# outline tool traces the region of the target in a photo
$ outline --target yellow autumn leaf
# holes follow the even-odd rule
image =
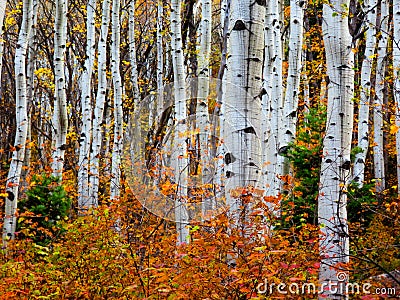
[[[398,126],[397,126],[393,124],[393,125],[390,126],[390,134],[396,134],[399,129]]]

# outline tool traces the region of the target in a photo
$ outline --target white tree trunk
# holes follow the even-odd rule
[[[110,0],[103,0],[102,9],[102,20],[99,40],[98,45],[98,86],[94,112],[92,149],[90,156],[90,200],[93,206],[98,206],[98,201],[99,179],[100,175],[99,170],[100,166],[101,148],[103,133],[103,128],[102,124],[107,91],[107,41],[110,19]]]
[[[303,68],[302,78],[303,82],[303,92],[304,104],[304,108],[303,115],[307,115],[309,113],[310,103],[310,89],[309,87],[310,83],[308,79],[307,70],[307,63],[306,65],[307,57],[307,50],[303,50],[302,54]],[[306,121],[305,119],[304,125],[306,126]]]
[[[400,0],[393,0],[393,40],[393,67],[395,79],[394,86],[394,96],[396,104],[396,108],[395,123],[398,129],[400,126]],[[398,130],[396,134],[397,165],[398,191],[400,195],[400,130]]]
[[[162,1],[159,1],[157,5],[157,42],[156,40],[157,46],[157,89],[159,100],[158,98],[158,103],[157,107],[159,112],[162,112],[163,104],[162,96],[163,96],[162,92],[163,88],[164,65],[164,60],[163,37],[162,33],[163,27],[163,5]]]
[[[111,179],[111,185],[110,192],[111,200],[115,200],[119,198],[120,194],[120,179],[121,173],[120,168],[120,164],[122,152],[123,138],[123,118],[122,85],[120,70],[120,22],[119,18],[120,12],[120,0],[113,0],[111,21],[112,25],[111,52],[111,64],[114,92],[114,138],[112,154]]]
[[[95,14],[96,0],[88,0],[87,7],[87,18],[86,29],[87,35],[86,39],[87,43],[86,50],[86,57],[81,84],[81,104],[82,124],[80,138],[79,160],[78,162],[79,166],[78,177],[78,205],[79,209],[86,209],[92,206],[89,195],[89,155],[92,127],[92,105],[91,100],[92,84],[91,86],[93,68],[95,56]]]
[[[0,4],[0,84],[1,82],[2,66],[3,51],[4,47],[4,43],[2,39],[3,31],[3,26],[6,9],[6,7],[7,1],[2,1]],[[0,85],[0,92],[1,90],[1,84]]]
[[[366,15],[366,23],[368,27],[366,34],[366,44],[364,57],[361,69],[361,88],[359,108],[358,119],[358,146],[362,152],[356,154],[353,172],[353,181],[358,184],[359,187],[362,187],[365,175],[365,163],[369,145],[369,114],[371,99],[370,100],[371,86],[371,75],[376,43],[376,30],[375,26],[376,22],[377,8],[376,9],[377,1],[375,0],[367,0],[363,2],[365,6],[364,10],[369,12]]]
[[[181,26],[181,0],[171,0],[171,37],[172,57],[174,73],[174,86],[175,108],[175,144],[176,152],[173,158],[173,163],[175,174],[175,183],[178,183],[175,204],[175,217],[178,236],[177,244],[188,243],[189,233],[189,217],[187,209],[187,190],[188,170],[187,143],[186,139],[187,133],[186,119],[187,115],[186,102],[186,75],[184,63]]]
[[[272,194],[271,188],[271,184],[275,179],[275,164],[271,164],[274,160],[274,152],[268,146],[272,139],[273,142],[273,148],[275,148],[275,138],[273,135],[271,124],[271,119],[272,115],[271,113],[273,76],[273,66],[275,49],[274,46],[274,35],[273,16],[271,13],[271,5],[275,4],[268,0],[266,9],[265,28],[264,68],[263,73],[263,77],[264,81],[263,85],[264,89],[262,97],[262,107],[263,115],[261,127],[262,129],[262,151],[263,155],[262,178],[263,182],[262,187],[265,191],[265,195],[269,195]]]
[[[0,4],[0,22],[1,26],[0,31],[0,36],[2,36],[3,30],[2,31],[4,20],[5,14],[7,1],[2,1]]]
[[[6,190],[7,196],[5,204],[5,211],[3,233],[3,242],[6,246],[7,240],[14,238],[17,220],[16,215],[21,172],[24,161],[25,149],[28,127],[27,102],[26,63],[26,59],[28,40],[30,33],[33,16],[33,0],[24,0],[23,5],[23,13],[22,22],[17,43],[15,58],[16,97],[16,123],[17,129],[15,138],[12,158],[6,184]]]
[[[208,99],[210,87],[210,64],[212,25],[212,17],[211,19],[212,5],[211,0],[202,0],[201,5],[202,11],[198,44],[198,87],[196,111],[196,123],[199,134],[198,136],[199,140],[199,148],[196,152],[200,153],[200,160],[199,164],[201,170],[199,176],[201,176],[201,183],[206,184],[211,172],[210,160],[208,160],[210,153],[209,141],[210,123],[208,109]],[[210,199],[203,199],[202,208],[204,216],[211,210],[211,204]]]
[[[353,104],[352,100],[354,87],[354,55],[352,51],[352,40],[348,27],[348,17],[344,7],[349,7],[349,0],[334,0],[329,4],[323,4],[323,34],[327,64],[327,74],[329,78],[326,134],[323,144],[323,156],[322,160],[318,204],[318,217],[322,232],[320,242],[321,266],[319,276],[321,284],[338,283],[338,268],[334,268],[337,263],[346,263],[349,259],[349,245],[346,204],[347,206],[346,187],[349,180],[351,140],[353,124]],[[334,295],[326,291],[320,297],[326,296],[330,299],[342,299],[347,296],[342,294]]]
[[[53,175],[57,177],[62,177],[63,166],[64,162],[64,156],[66,145],[66,139],[68,126],[66,94],[65,61],[65,55],[67,31],[67,0],[56,0],[55,23],[54,46],[55,90],[55,94],[53,115],[52,122],[53,133],[52,137],[53,141],[52,166]]]
[[[212,23],[211,14],[211,0],[202,0],[202,13],[200,27],[198,53],[198,92],[197,96],[196,119],[197,127],[200,132],[200,148],[201,153],[206,155],[208,151],[208,138],[205,132],[209,130],[208,102],[207,98],[209,94],[209,86],[210,70],[209,66],[210,62],[211,46],[211,27]],[[209,167],[205,165],[205,160],[201,159],[201,164],[203,176],[207,176]]]
[[[374,125],[374,145],[373,149],[374,159],[374,172],[376,192],[381,193],[385,188],[385,175],[384,152],[384,134],[383,130],[384,124],[384,110],[383,106],[385,89],[385,78],[387,55],[388,32],[389,28],[389,4],[387,0],[381,0],[381,12],[379,18],[380,22],[379,26],[381,35],[378,43],[376,75],[376,95],[374,101],[373,119]]]
[[[263,139],[263,144],[265,145],[271,142],[270,137],[276,142],[272,147],[263,146],[263,170],[264,184],[267,196],[277,196],[280,192],[280,182],[277,175],[282,174],[283,168],[283,157],[278,154],[278,142],[281,130],[280,126],[281,122],[281,109],[283,100],[282,63],[283,51],[282,53],[281,30],[282,21],[281,23],[279,8],[279,0],[273,0],[268,2],[266,16],[266,45],[268,45],[266,51],[264,70],[264,89],[266,90],[264,94],[264,112],[269,118],[264,120],[263,129],[264,134]],[[267,120],[270,121],[271,132],[266,132]]]
[[[251,203],[243,204],[241,198],[243,189],[259,188],[262,164],[262,152],[260,143],[262,112],[261,100],[262,92],[262,78],[264,47],[265,6],[260,5],[258,1],[244,0],[232,0],[231,5],[229,46],[227,64],[227,79],[229,83],[235,85],[238,89],[230,88],[226,90],[225,123],[225,134],[224,139],[227,151],[225,155],[227,184],[225,189],[227,201],[231,214],[238,224],[240,212],[244,209],[252,211]]]
[[[37,64],[37,42],[36,33],[37,17],[38,5],[37,0],[33,0],[33,4],[32,21],[31,28],[28,39],[27,53],[26,76],[26,83],[27,95],[26,93],[28,116],[27,143],[32,141],[31,128],[31,117],[32,111],[30,114],[31,109],[34,104],[34,93],[35,89],[34,85],[35,81],[35,72]],[[27,185],[26,178],[29,173],[29,169],[31,156],[31,147],[27,147],[25,150],[25,154],[24,165],[22,169],[21,177],[20,179],[23,183],[20,188],[21,193],[21,187],[25,189]]]
[[[303,26],[304,12],[303,7],[306,3],[304,1],[292,0],[290,2],[290,29],[289,46],[288,73],[283,113],[283,120],[284,124],[282,132],[282,139],[279,143],[279,152],[286,152],[288,145],[295,140],[296,132],[298,102],[302,64],[301,66],[303,34]]]
[[[213,143],[212,147],[213,154],[210,156],[216,158],[215,165],[215,176],[213,181],[216,194],[216,199],[220,199],[224,197],[225,193],[224,189],[225,175],[225,163],[224,159],[225,155],[225,148],[223,139],[225,130],[224,126],[225,118],[225,99],[227,84],[226,77],[228,42],[229,44],[229,24],[231,0],[223,0],[221,3],[221,14],[220,18],[221,24],[221,34],[222,46],[221,61],[218,76],[218,93],[217,104],[214,110],[213,116],[214,120],[213,135]],[[216,208],[216,203],[211,203],[212,208]]]
[[[138,76],[137,71],[136,51],[135,42],[135,5],[136,1],[131,1],[130,5],[129,6],[129,50],[130,58],[131,72],[131,76],[130,78],[132,87],[133,95],[133,100],[136,106],[138,104],[139,98]]]

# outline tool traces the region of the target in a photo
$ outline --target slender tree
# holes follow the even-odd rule
[[[377,0],[368,0],[364,2],[364,10],[368,12],[365,17],[367,26],[364,58],[362,62],[361,71],[361,88],[358,118],[358,146],[361,150],[356,155],[353,172],[353,181],[358,184],[359,187],[362,187],[365,176],[365,164],[369,143],[369,114],[371,99],[370,97],[371,93],[371,78],[373,61],[376,43],[376,27],[375,27],[377,11]]]
[[[323,155],[321,168],[318,204],[318,219],[322,231],[320,243],[321,266],[319,276],[321,284],[326,285],[330,283],[338,284],[337,274],[339,269],[336,264],[349,262],[349,243],[347,217],[347,205],[346,188],[349,179],[351,140],[353,124],[353,106],[354,72],[353,68],[354,60],[354,55],[352,51],[352,39],[348,27],[348,15],[346,9],[350,5],[348,0],[334,0],[323,5],[323,35],[327,65],[327,74],[329,78],[328,91],[326,134],[323,143]],[[330,294],[326,295],[330,291],[325,291],[320,295],[321,299],[326,296],[330,299],[343,299],[345,294],[339,291],[337,295]]]
[[[206,184],[212,169],[209,162],[207,159],[210,153],[209,142],[210,122],[208,110],[208,99],[210,87],[210,66],[212,17],[211,19],[212,5],[211,0],[201,0],[201,6],[202,10],[198,46],[198,87],[196,111],[196,123],[199,133],[198,137],[199,141],[199,149],[197,149],[200,156],[201,183]],[[206,214],[211,208],[209,199],[203,199],[203,214]]]
[[[111,39],[111,66],[114,91],[114,136],[112,154],[111,179],[111,187],[110,192],[111,200],[115,200],[119,198],[120,194],[120,178],[121,174],[120,167],[120,158],[122,153],[123,133],[123,120],[122,83],[120,71],[120,21],[119,17],[120,13],[120,0],[113,0],[111,22],[112,26]]]
[[[164,61],[163,38],[162,32],[163,28],[163,11],[164,13],[163,5],[162,1],[158,1],[157,6],[157,35],[156,39],[157,47],[157,88],[159,100],[158,102],[159,112],[162,107],[163,100],[161,99],[162,97],[163,84],[164,68]]]
[[[226,92],[225,118],[226,122],[224,136],[226,148],[225,161],[227,165],[226,173],[227,183],[225,188],[227,200],[232,215],[238,224],[239,216],[243,208],[251,211],[251,204],[241,203],[242,189],[248,189],[250,194],[252,187],[259,187],[262,164],[262,157],[260,141],[262,112],[261,101],[263,83],[262,78],[264,46],[264,31],[266,10],[262,1],[238,0],[232,0],[231,4],[230,25],[230,35],[228,47],[227,68],[227,79],[230,84],[236,85],[237,89],[229,88]]]
[[[288,73],[283,111],[283,120],[284,124],[282,132],[282,136],[280,139],[279,152],[286,152],[289,143],[294,141],[296,134],[297,113],[298,105],[298,101],[300,90],[300,82],[302,66],[301,63],[302,53],[303,31],[304,7],[306,1],[290,0],[290,27],[288,69]]]
[[[7,1],[6,3],[6,1],[2,1],[0,4],[0,21],[1,27],[0,32],[0,36],[2,36],[3,31],[2,29],[4,21],[5,14],[6,8]]]
[[[218,92],[217,105],[216,105],[213,113],[214,123],[212,141],[212,147],[211,151],[213,151],[211,157],[216,157],[215,166],[215,175],[213,183],[214,183],[217,195],[215,196],[224,195],[224,185],[223,183],[225,175],[224,159],[225,153],[225,148],[223,138],[225,129],[224,125],[225,117],[225,108],[226,104],[224,100],[228,83],[227,84],[226,77],[229,31],[229,23],[231,0],[223,0],[221,3],[221,13],[220,17],[221,27],[221,58],[220,67],[218,73]]]
[[[283,72],[282,65],[283,55],[281,37],[281,29],[282,23],[279,9],[280,5],[278,0],[268,1],[266,16],[266,42],[264,70],[264,87],[265,91],[263,94],[264,110],[264,114],[268,116],[268,119],[263,118],[263,130],[264,134],[263,139],[263,143],[268,145],[269,141],[268,137],[272,137],[276,144],[274,147],[263,147],[263,167],[264,185],[266,189],[266,195],[271,196],[275,196],[279,194],[280,184],[277,175],[282,173],[283,169],[283,160],[282,156],[278,155],[278,149],[279,131],[281,120],[281,110],[283,103],[283,87],[282,76]],[[270,120],[271,132],[267,132],[267,120]]]
[[[92,150],[90,153],[90,190],[91,202],[94,206],[98,206],[98,200],[99,180],[100,174],[99,170],[100,166],[101,148],[103,133],[103,128],[102,124],[107,91],[107,41],[110,19],[110,0],[103,0],[102,7],[102,17],[99,41],[98,44],[98,84],[95,105],[93,123],[93,131]]]
[[[5,205],[5,211],[3,233],[3,243],[6,243],[8,239],[13,239],[15,234],[16,224],[17,219],[16,214],[21,172],[24,161],[25,152],[28,129],[27,98],[26,67],[26,59],[28,42],[33,18],[33,0],[24,0],[22,11],[23,11],[21,27],[19,33],[15,56],[16,99],[16,119],[17,129],[13,149],[13,153],[9,171],[6,183],[6,191],[7,195]]]
[[[37,54],[38,50],[37,39],[37,22],[38,2],[37,0],[33,0],[33,5],[32,20],[31,29],[28,37],[28,41],[26,63],[26,86],[27,90],[26,97],[27,101],[28,119],[27,139],[27,143],[32,141],[32,126],[31,126],[33,111],[32,107],[34,103],[35,85],[35,71],[37,67]],[[26,147],[25,152],[24,164],[22,170],[21,176],[21,180],[26,183],[26,179],[29,173],[30,162],[32,154],[31,147]]]
[[[179,0],[171,0],[171,37],[172,59],[174,73],[175,121],[175,144],[176,152],[173,158],[173,165],[175,173],[175,179],[177,186],[177,190],[175,202],[175,215],[178,237],[177,244],[188,242],[189,232],[189,217],[186,204],[187,200],[188,161],[187,152],[187,141],[186,137],[187,128],[185,120],[187,116],[186,101],[186,75],[184,62],[181,25],[182,21],[181,16],[181,10],[182,2]]]
[[[4,42],[2,38],[3,38],[3,26],[6,9],[6,7],[7,1],[2,1],[0,4],[0,84],[1,82],[1,77],[2,71],[1,73],[2,67],[2,62],[3,54]],[[0,91],[1,89],[1,83],[0,85]]]
[[[78,162],[79,166],[78,177],[78,206],[80,209],[92,206],[92,204],[89,199],[89,156],[92,128],[92,103],[91,99],[92,89],[92,75],[95,56],[95,16],[96,0],[88,0],[87,5],[86,37],[86,57],[83,70],[81,84],[81,105],[82,123],[80,137],[79,161]]]
[[[396,104],[396,109],[395,120],[397,128],[400,128],[400,0],[394,0],[393,3],[393,68],[395,77],[394,88],[394,96]],[[398,130],[396,134],[396,139],[397,161],[397,169],[398,189],[398,193],[400,193],[400,130]]]
[[[380,37],[378,42],[376,74],[376,95],[374,99],[373,112],[374,136],[374,145],[373,149],[374,159],[374,168],[375,186],[378,193],[382,192],[385,188],[385,175],[384,152],[384,106],[383,108],[385,93],[385,79],[387,56],[389,21],[389,4],[387,0],[380,0],[380,13],[377,20],[377,25],[379,29],[379,35]]]
[[[67,0],[56,0],[55,24],[54,45],[55,91],[55,96],[52,122],[53,124],[53,142],[52,165],[53,175],[57,177],[62,177],[62,174],[64,162],[64,156],[66,145],[66,140],[68,125],[66,92],[65,63],[65,59],[67,20]]]
[[[137,64],[136,56],[135,35],[135,5],[136,1],[131,1],[129,7],[129,50],[131,70],[131,75],[130,79],[132,87],[133,100],[135,104],[137,104],[139,100],[139,90],[138,83]]]

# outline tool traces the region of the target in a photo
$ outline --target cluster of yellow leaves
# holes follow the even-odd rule
[[[38,83],[40,86],[50,91],[54,92],[55,87],[54,80],[54,75],[51,69],[52,68],[38,68],[35,72],[36,78],[37,76]]]

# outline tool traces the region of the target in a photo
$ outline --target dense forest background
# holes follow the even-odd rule
[[[394,297],[400,290],[400,130],[400,0],[284,0],[200,0],[142,1],[124,0],[50,1],[34,0],[12,1],[0,0],[0,108],[0,223],[3,229],[0,257],[0,299],[267,299],[273,297],[307,299],[374,299]],[[359,293],[340,288],[333,291],[328,283],[338,287],[350,284],[360,285]],[[301,289],[305,283],[316,287],[316,291]],[[278,287],[282,283],[285,294]]]

